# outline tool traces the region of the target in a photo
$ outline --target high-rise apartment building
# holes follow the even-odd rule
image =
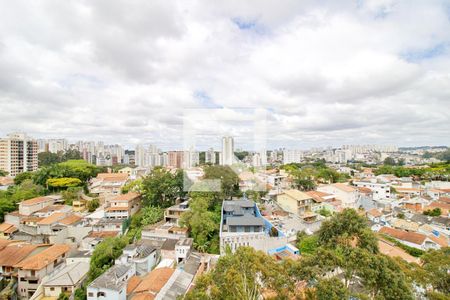
[[[37,170],[38,166],[38,145],[36,141],[22,133],[16,133],[12,134],[9,134],[7,138],[0,138],[0,169],[8,172],[10,176],[15,176],[23,172]]]
[[[221,164],[224,165],[232,165],[234,162],[234,142],[233,137],[227,136],[226,136],[222,138],[222,159]]]

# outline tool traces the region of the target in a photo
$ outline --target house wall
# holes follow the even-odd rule
[[[121,289],[123,290],[117,291],[102,288],[100,289],[89,287],[87,289],[87,299],[90,300],[113,300],[111,299],[118,300],[126,300],[126,284],[125,287]],[[104,293],[105,296],[98,296],[99,293]]]

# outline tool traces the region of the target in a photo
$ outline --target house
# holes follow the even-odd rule
[[[38,217],[43,218],[48,217],[55,213],[69,213],[72,211],[72,207],[68,205],[54,204],[55,205],[50,205],[43,208],[37,211],[32,214],[34,217]]]
[[[164,287],[171,277],[175,270],[171,268],[160,268],[152,271],[145,276],[137,286],[134,290],[132,290],[129,298],[132,300],[136,300],[155,299],[158,294],[161,290]]]
[[[63,263],[70,250],[69,245],[60,244],[56,244],[35,255],[28,257],[14,266],[18,269],[18,293],[21,297],[30,298],[36,291],[43,278],[53,272],[55,268],[56,268]]]
[[[418,197],[422,195],[422,190],[419,188],[408,188],[395,186],[395,190],[396,190],[398,194],[411,197]]]
[[[418,223],[408,220],[401,219],[399,218],[395,218],[390,221],[391,226],[394,228],[408,231],[412,232],[416,232],[418,231],[420,226]]]
[[[193,239],[191,238],[184,238],[179,240],[178,240],[175,246],[175,251],[176,259],[177,263],[180,263],[186,260],[189,256],[191,252],[193,243]]]
[[[124,173],[99,173],[96,178],[91,179],[90,183],[89,188],[90,193],[99,195],[101,202],[108,200],[112,196],[119,195],[123,186],[124,186],[128,179],[128,174]]]
[[[443,202],[439,201],[434,201],[429,204],[429,205],[424,207],[423,210],[425,211],[429,210],[433,210],[437,208],[441,210],[441,215],[446,216],[450,215],[449,214],[450,208],[450,203]]]
[[[22,201],[19,204],[19,214],[28,216],[46,207],[55,203],[61,197],[55,196],[41,196],[43,197],[38,197]]]
[[[341,183],[335,183],[333,184],[321,185],[317,187],[317,191],[323,192],[335,195],[336,198],[342,201],[343,208],[356,208],[359,201],[359,196],[360,198],[359,192],[357,188],[347,184]]]
[[[416,197],[411,199],[407,198],[406,198],[400,202],[400,206],[407,210],[411,212],[422,212],[424,207],[427,205],[428,205],[429,201],[423,198],[420,197]]]
[[[127,300],[127,282],[131,277],[135,275],[133,269],[128,265],[121,264],[113,266],[101,275],[88,285],[87,290],[87,300],[102,300],[106,299],[123,300]]]
[[[120,195],[108,200],[106,209],[105,210],[105,217],[109,219],[126,219],[130,217],[136,213],[140,208],[141,198],[140,194],[132,192],[128,192],[130,193]]]
[[[177,240],[181,238],[188,238],[188,228],[175,226],[174,224],[170,223],[166,223],[161,225],[148,225],[142,229],[142,239],[151,239],[155,238],[164,239],[175,239]]]
[[[414,232],[410,232],[392,228],[388,227],[382,227],[379,231],[379,233],[387,235],[391,237],[408,246],[418,249],[422,250],[437,249],[441,248],[441,246],[426,235]]]
[[[8,223],[3,223],[1,224],[0,225],[0,239],[9,239],[12,234],[18,230],[16,226],[13,225]]]
[[[391,183],[381,182],[380,181],[375,179],[371,179],[370,181],[354,181],[353,183],[356,187],[361,188],[367,188],[371,190],[372,194],[373,200],[386,199],[392,198],[391,197],[390,189]]]
[[[277,195],[277,202],[284,210],[297,215],[302,216],[308,213],[312,212],[312,208],[314,201],[313,197],[304,192],[293,189],[288,190],[284,190],[281,194]]]
[[[34,245],[26,243],[14,243],[7,246],[0,251],[0,274],[2,277],[9,278],[14,275],[17,276],[17,267],[14,266],[19,263],[28,257],[38,253],[49,247],[48,245]]]
[[[220,247],[222,254],[228,246],[234,252],[239,246],[249,246],[266,252],[272,249],[285,246],[287,242],[287,237],[282,231],[267,220],[263,218],[258,208],[255,203],[246,199],[239,200],[224,200],[222,206],[222,212],[220,230]]]
[[[47,279],[43,285],[44,289],[44,297],[58,297],[62,293],[72,294],[81,284],[86,277],[89,270],[89,262],[76,262],[78,263],[69,264],[64,267],[60,270],[55,272]]]
[[[366,212],[366,215],[367,217],[371,222],[378,223],[381,221],[381,218],[383,215],[378,209],[374,208]]]
[[[150,271],[156,266],[159,261],[160,257],[160,252],[156,248],[149,245],[143,244],[139,245],[131,244],[133,245],[128,245],[124,248],[123,253],[117,260],[116,258],[115,264],[124,264],[131,265],[136,271],[136,275],[142,275],[146,274]]]
[[[176,225],[179,226],[178,222],[180,218],[183,213],[189,210],[189,203],[187,200],[182,202],[181,203],[170,207],[166,209],[164,213],[164,217],[165,221]]]

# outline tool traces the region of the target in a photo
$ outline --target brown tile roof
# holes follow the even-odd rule
[[[11,228],[12,227],[14,227],[14,225],[7,223],[3,223],[1,224],[0,225],[0,232],[4,232]]]
[[[126,201],[128,202],[133,200],[141,196],[140,195],[140,194],[132,192],[128,192],[130,193],[124,194],[119,195],[115,197],[110,201]]]
[[[137,276],[133,276],[128,280],[127,287],[127,295],[128,295],[140,284],[142,280]]]
[[[38,212],[43,212],[41,213],[49,212],[53,211],[60,210],[66,206],[64,205],[59,204],[57,205],[50,205],[43,208],[37,211]]]
[[[0,239],[0,250],[4,249],[7,246],[14,242],[15,241],[3,239]]]
[[[43,217],[29,216],[25,217],[24,217],[20,219],[20,223],[23,223],[21,224],[28,222],[36,222],[36,223],[44,219]]]
[[[22,201],[22,202],[19,203],[22,205],[29,206],[45,202],[51,201],[54,200],[48,197],[44,196],[42,197],[38,197]]]
[[[128,174],[126,173],[100,173],[98,174],[97,175],[97,179],[101,179],[104,181],[124,181],[128,179]]]
[[[101,238],[114,237],[118,235],[120,233],[117,231],[99,231],[97,232],[91,232],[88,237],[97,238]]]
[[[449,203],[450,203],[450,197],[440,197],[439,200],[440,202]]]
[[[47,225],[55,223],[60,220],[64,218],[65,218],[65,213],[60,212],[56,212],[51,215],[43,219],[36,224],[41,225]]]
[[[373,208],[369,210],[368,209],[367,214],[368,214],[374,217],[381,217],[382,215],[382,213],[378,210],[375,208]]]
[[[442,247],[448,247],[449,245],[448,240],[445,236],[441,235],[438,237],[437,237],[432,234],[428,236],[430,239]]]
[[[334,186],[339,189],[346,192],[353,192],[358,189],[356,189],[356,188],[347,184],[341,183],[335,183]]]
[[[16,265],[16,267],[29,270],[40,270],[50,264],[54,261],[59,257],[68,252],[69,252],[70,248],[68,245],[62,244],[56,244],[52,246],[37,254],[27,258],[21,262]]]
[[[437,201],[433,201],[435,202],[430,203],[428,207],[429,208],[438,208],[446,210],[450,210],[450,203],[445,203]],[[425,209],[427,209],[426,207]]]
[[[147,274],[142,280],[142,281],[137,287],[134,292],[137,293],[150,292],[156,294],[162,289],[174,272],[174,269],[165,267],[166,268],[162,268],[156,269]]]
[[[358,190],[362,193],[367,194],[371,194],[372,192],[373,191],[369,188],[365,187],[358,187]]]
[[[388,235],[399,240],[410,242],[418,245],[422,245],[427,237],[428,236],[426,236],[422,234],[413,232],[409,232],[392,228],[386,227],[382,227],[379,232],[380,233]]]
[[[24,244],[21,244],[17,245],[11,245],[6,247],[1,251],[0,252],[0,266],[12,266],[17,264],[23,260],[39,247],[39,245]]]
[[[139,294],[132,297],[131,300],[154,300],[155,298],[155,296],[151,294],[147,293],[143,294]]]
[[[82,218],[83,217],[73,214],[72,214],[58,221],[58,223],[59,223],[66,225],[70,225],[79,222]]]
[[[317,202],[323,202],[326,200],[321,197],[328,196],[330,196],[330,194],[318,191],[307,191],[306,194],[307,194],[311,197]]]

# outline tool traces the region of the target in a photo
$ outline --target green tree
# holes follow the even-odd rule
[[[239,178],[237,174],[228,166],[219,166],[213,165],[215,166],[206,166],[204,169],[204,179],[215,180],[220,180],[221,186],[221,196],[220,194],[221,199],[229,198],[235,196],[239,194]]]
[[[0,169],[0,177],[7,176],[9,173],[6,171]]]
[[[174,174],[162,168],[155,168],[142,182],[142,188],[143,198],[146,205],[166,207],[174,205],[177,198],[183,197],[188,193],[184,191],[183,180],[183,171],[179,170]]]
[[[439,250],[431,250],[424,254],[421,258],[423,262],[423,268],[427,273],[426,277],[428,282],[432,285],[434,289],[440,292],[445,294],[450,295],[450,247],[446,247]]]
[[[69,300],[69,297],[67,293],[61,292],[58,297],[57,300]]]
[[[52,165],[57,163],[61,162],[61,157],[57,153],[47,152],[40,152],[42,153],[38,153],[38,166],[40,167]]]
[[[95,198],[87,202],[87,206],[88,212],[94,212],[100,205],[99,199],[97,198]]]
[[[437,217],[435,216],[439,216],[443,213],[442,212],[440,208],[435,208],[431,210],[427,210],[422,213],[425,215],[432,216]]]
[[[127,183],[122,187],[121,192],[123,194],[127,194],[125,193],[132,192],[141,193],[143,189],[143,180],[141,179],[137,179]]]
[[[396,165],[396,164],[395,160],[391,157],[386,157],[383,162],[384,165],[388,165],[392,166]]]
[[[80,179],[76,178],[70,178],[64,177],[62,178],[49,178],[46,183],[49,188],[53,190],[59,190],[63,189],[64,190],[68,188],[75,187],[82,185],[82,181]]]
[[[14,183],[15,185],[19,185],[24,181],[30,179],[32,179],[34,174],[33,172],[24,172],[17,174],[14,178]]]
[[[298,242],[297,246],[299,250],[302,255],[315,253],[316,250],[318,246],[318,236],[316,235],[310,235],[312,236],[307,236],[303,238]]]
[[[293,296],[293,283],[284,266],[278,263],[268,255],[260,251],[256,251],[252,248],[248,247],[239,247],[233,255],[229,252],[225,255],[220,257],[215,268],[211,271],[203,275],[201,275],[193,289],[188,292],[184,299],[259,299],[264,289],[274,291],[280,299],[286,299],[288,295]]]
[[[335,215],[330,219],[323,222],[318,233],[318,241],[319,245],[331,248],[335,248],[340,245],[343,246],[351,246],[354,242],[359,247],[363,248],[373,253],[377,253],[378,251],[377,238],[368,227],[366,218],[361,216],[353,209],[345,209],[340,213]]]
[[[90,264],[90,268],[88,274],[88,284],[102,274],[114,264],[115,259],[117,259],[122,253],[123,248],[128,244],[126,237],[118,237],[114,238],[107,238],[97,245],[91,257]]]
[[[220,221],[217,218],[217,214],[209,210],[210,205],[213,200],[212,194],[206,194],[196,193],[191,199],[189,203],[190,210],[183,213],[180,219],[180,224],[187,227],[189,229],[190,233],[194,240],[194,245],[196,248],[204,251],[210,248],[212,238],[218,233]],[[217,252],[219,249],[215,249]]]
[[[144,226],[154,224],[162,220],[164,215],[164,211],[162,208],[158,207],[151,206],[147,206],[142,209],[141,214],[141,225]]]
[[[62,197],[66,205],[72,205],[73,201],[78,200],[82,191],[80,187],[70,187],[65,190],[61,192]]]
[[[347,288],[343,285],[342,281],[335,277],[328,279],[323,279],[319,280],[316,286],[316,290],[315,292],[317,300],[336,300],[347,299],[349,296],[349,292]]]

